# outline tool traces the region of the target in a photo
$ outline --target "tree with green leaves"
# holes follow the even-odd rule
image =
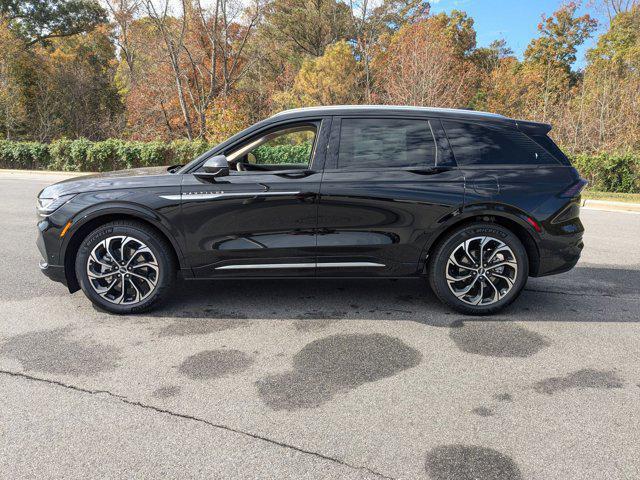
[[[28,46],[54,38],[67,37],[92,30],[98,25],[106,22],[106,13],[96,0],[0,0],[0,14],[25,41]]]
[[[338,41],[351,38],[352,34],[349,10],[345,3],[335,0],[274,0],[266,8],[263,27],[267,34],[273,37],[281,46],[300,56],[308,55],[316,57],[322,56],[327,46]]]
[[[578,4],[573,1],[564,5],[551,16],[544,16],[538,26],[539,37],[531,41],[525,52],[525,61],[539,63],[551,66],[558,66],[568,71],[576,60],[577,47],[583,44],[591,35],[597,26],[597,21],[588,14],[576,16]]]
[[[490,73],[498,67],[503,59],[513,56],[513,50],[509,47],[504,39],[499,39],[491,42],[489,46],[483,47],[475,48],[470,55],[470,57],[475,64],[482,70],[487,73]]]
[[[461,58],[470,55],[476,47],[476,34],[473,18],[469,17],[466,12],[453,9],[449,15],[443,12],[436,15],[430,19],[437,27],[450,41],[456,55]]]

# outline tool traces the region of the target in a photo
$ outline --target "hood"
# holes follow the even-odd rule
[[[70,178],[46,187],[40,192],[39,197],[48,198],[55,198],[61,195],[107,190],[180,185],[180,175],[170,173],[167,166],[161,167],[150,167],[115,171]]]

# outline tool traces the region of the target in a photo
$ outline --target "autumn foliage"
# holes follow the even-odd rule
[[[213,0],[205,5],[198,0],[105,0],[100,4],[84,1],[70,19],[47,7],[47,1],[31,2],[48,24],[26,23],[19,2],[0,2],[0,139],[47,142],[85,138],[90,142],[114,138],[136,142],[186,140],[214,143],[283,108],[317,105],[375,103],[482,109],[514,117],[553,123],[553,136],[569,153],[640,151],[640,5],[635,1],[626,2],[624,7],[609,1],[611,21],[603,27],[582,71],[574,68],[578,47],[596,33],[596,22],[589,14],[578,15],[578,4],[567,3],[540,21],[537,37],[533,38],[521,59],[515,57],[504,40],[497,39],[488,46],[477,45],[474,20],[461,10],[433,15],[425,0],[385,0],[373,7],[367,1],[315,0]]]

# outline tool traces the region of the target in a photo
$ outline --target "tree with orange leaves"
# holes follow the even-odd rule
[[[468,49],[453,32],[459,32],[458,28],[452,28],[445,16],[435,16],[414,24],[402,26],[399,31],[387,37],[374,57],[373,66],[379,98],[383,103],[433,106],[438,107],[463,107],[468,105],[473,95],[474,76],[476,75],[476,66],[463,55]],[[475,32],[473,36],[475,43]]]

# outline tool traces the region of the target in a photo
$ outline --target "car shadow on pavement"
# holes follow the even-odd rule
[[[333,320],[350,318],[357,319],[388,319],[392,317],[412,315],[426,308],[441,313],[446,310],[434,296],[424,281],[419,279],[400,280],[378,279],[281,279],[265,280],[243,279],[241,280],[179,281],[172,296],[160,309],[150,312],[150,316],[172,317],[250,319],[314,319]]]
[[[461,318],[467,321],[481,321],[498,317],[463,317],[442,305],[431,291],[425,281],[420,279],[390,280],[386,279],[287,279],[259,280],[243,279],[242,280],[178,281],[171,298],[158,309],[149,313],[150,317],[273,320],[383,320],[412,321],[434,326],[450,326]],[[638,321],[637,308],[632,305],[640,295],[640,270],[585,266],[557,276],[530,279],[520,298],[499,315],[499,319],[531,321]]]

